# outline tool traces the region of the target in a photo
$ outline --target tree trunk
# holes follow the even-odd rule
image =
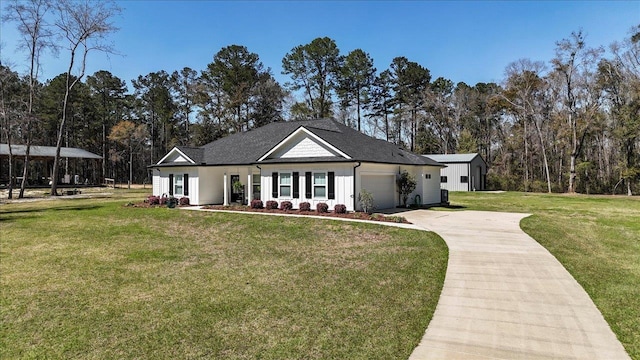
[[[102,172],[102,178],[104,179],[106,176],[106,160],[105,162],[106,156],[106,126],[105,121],[103,118],[102,131],[102,162],[101,166]]]
[[[357,114],[358,128],[358,132],[361,132],[361,123],[360,106],[360,97],[359,90],[358,88],[357,99]]]
[[[73,68],[75,57],[75,48],[71,51],[70,64],[66,76],[66,87],[63,105],[62,119],[58,130],[56,146],[56,154],[55,152],[52,180],[52,184],[50,194],[52,196],[58,196],[57,189],[58,172],[60,156],[60,151],[62,143],[63,134],[65,129],[67,110],[68,103],[71,89],[84,73],[84,65],[82,69],[82,75],[78,77],[72,82],[71,79],[71,72]],[[86,58],[86,51],[85,56]]]
[[[525,149],[524,158],[525,173],[524,186],[524,192],[528,192],[529,175],[528,162],[528,151],[527,130],[527,123],[525,118],[524,120],[524,145]]]
[[[131,189],[133,169],[132,158],[133,158],[132,143],[132,139],[129,139],[129,163],[129,178],[128,189]]]
[[[31,143],[30,138],[28,133],[27,137],[27,141],[25,155],[24,165],[23,172],[23,176],[21,184],[19,193],[18,198],[21,199],[24,197],[24,193],[26,186],[28,175],[28,171],[30,156],[30,149]]]
[[[548,192],[548,193],[552,193],[551,187],[551,183],[548,163],[545,146],[544,144],[543,137],[541,132],[540,127],[536,121],[534,119],[534,124],[539,138],[542,152],[543,156],[544,168],[547,182]]]
[[[8,194],[8,199],[12,199],[13,197],[14,178],[13,169],[13,155],[11,147],[11,139],[9,134],[7,137],[9,156],[8,172],[9,172]]]
[[[575,193],[576,169],[576,162],[578,146],[577,131],[575,120],[571,112],[569,115],[569,123],[571,127],[572,135],[572,139],[570,159],[570,173],[569,180],[568,193]]]

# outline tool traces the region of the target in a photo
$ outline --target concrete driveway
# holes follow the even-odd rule
[[[426,331],[422,340],[411,356],[411,360],[430,359],[630,359],[624,349],[588,295],[562,265],[544,248],[520,229],[518,222],[529,214],[470,211],[443,212],[439,211],[417,210],[402,213],[408,220],[425,229],[436,232],[446,241],[450,252],[447,272],[443,290],[433,318]]]

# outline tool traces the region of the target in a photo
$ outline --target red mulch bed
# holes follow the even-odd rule
[[[248,206],[232,205],[228,206],[218,205],[210,205],[202,207],[203,209],[218,210],[225,210],[249,212],[268,213],[287,214],[306,215],[353,219],[387,222],[410,224],[403,216],[386,216],[378,214],[376,215],[370,215],[363,212],[349,212],[342,214],[332,212],[324,213],[320,213],[316,211],[285,210],[275,209],[255,209]]]
[[[380,214],[370,215],[363,212],[349,212],[342,214],[333,212],[321,213],[314,210],[309,211],[270,209],[255,209],[248,206],[234,205],[227,206],[219,205],[208,205],[203,207],[203,209],[218,210],[226,210],[247,212],[268,213],[287,214],[306,215],[353,219],[375,221],[397,223],[412,224],[401,216],[385,216]],[[167,207],[165,205],[149,204],[149,202],[145,201],[144,202],[132,203],[124,205],[128,207],[149,208]],[[189,207],[189,205],[178,205],[175,207]]]

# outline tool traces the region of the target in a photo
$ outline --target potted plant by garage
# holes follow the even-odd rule
[[[167,207],[170,208],[175,208],[177,203],[177,199],[174,197],[173,196],[169,196],[169,198],[167,200]]]
[[[239,194],[238,202],[243,203],[244,195],[244,187],[240,181],[235,181],[232,185],[233,189],[235,193]]]

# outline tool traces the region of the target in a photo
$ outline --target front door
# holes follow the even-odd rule
[[[230,176],[231,188],[231,202],[242,202],[243,200],[242,196],[243,192],[243,187],[239,188],[234,184],[240,183],[240,176],[238,175],[232,175]]]

